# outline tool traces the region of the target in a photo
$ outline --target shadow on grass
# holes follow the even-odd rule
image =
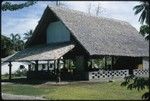
[[[8,79],[2,80],[0,81],[6,83],[6,82],[18,84],[29,84],[34,85],[41,84],[51,81],[56,82],[56,80],[47,80],[49,79],[45,80],[34,79],[20,78],[14,78],[10,80]]]

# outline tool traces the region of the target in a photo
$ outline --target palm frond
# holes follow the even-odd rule
[[[143,9],[145,7],[141,6],[143,7],[140,7],[136,9],[134,10],[136,10],[134,14],[136,15],[140,13]]]
[[[145,20],[146,14],[145,10],[144,9],[141,15],[140,16],[139,21],[142,25],[143,24]]]

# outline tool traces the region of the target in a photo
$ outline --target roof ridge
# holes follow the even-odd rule
[[[129,22],[118,19],[105,17],[104,16],[100,16],[92,15],[86,12],[81,11],[73,9],[60,6],[59,7],[51,5],[48,5],[49,8],[51,9],[51,8],[63,10],[67,10],[73,12],[77,12],[75,13],[82,14],[83,15],[92,17],[100,19],[112,20],[113,21],[118,22],[125,25],[130,25],[130,23]]]

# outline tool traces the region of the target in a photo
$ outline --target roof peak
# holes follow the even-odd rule
[[[102,16],[98,16],[89,14],[89,13],[77,10],[65,7],[59,6],[48,5],[49,8],[52,9],[66,10],[70,11],[71,12],[75,12],[80,14],[83,15],[91,17],[95,17],[96,18],[108,20],[118,22],[122,24],[123,25],[129,25],[129,22],[117,19],[113,18],[110,18]]]

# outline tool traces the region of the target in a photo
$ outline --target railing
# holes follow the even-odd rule
[[[88,73],[88,79],[91,80],[96,80],[109,79],[122,78],[123,78],[129,75],[129,70],[100,70],[98,71],[92,71]]]
[[[145,77],[149,77],[149,69],[142,69],[144,70],[140,69],[135,69],[134,68],[133,73],[135,76]]]

